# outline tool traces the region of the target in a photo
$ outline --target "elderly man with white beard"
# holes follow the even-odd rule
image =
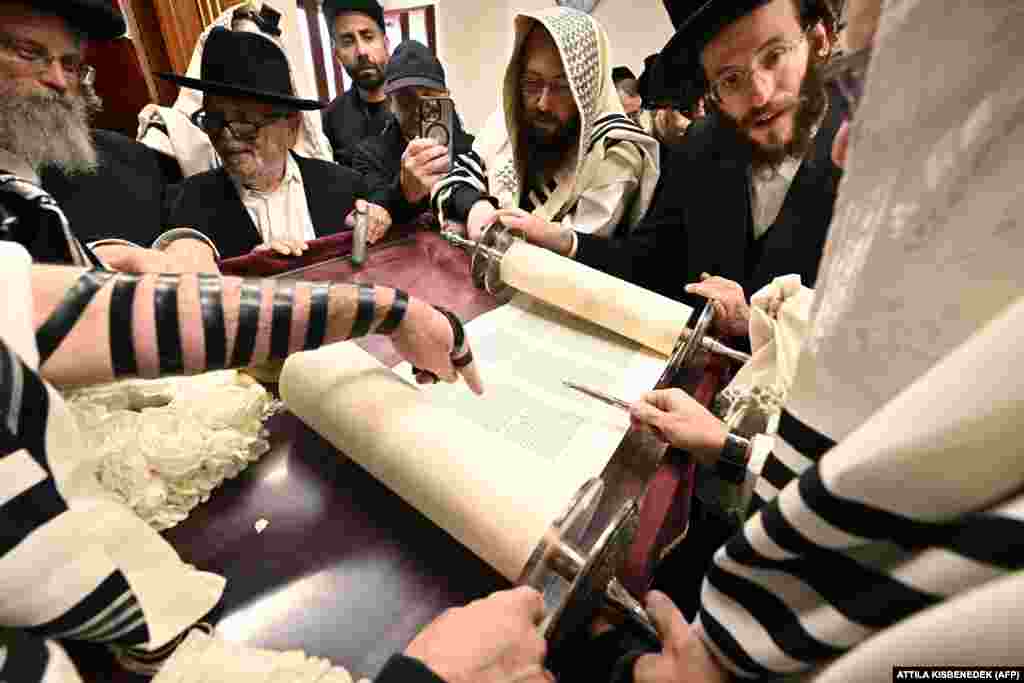
[[[55,201],[39,185],[39,170],[51,165],[69,174],[94,173],[97,166],[97,156],[89,128],[92,69],[83,63],[83,47],[86,40],[106,40],[124,34],[124,20],[101,0],[78,0],[74,2],[48,2],[44,0],[5,0],[0,3],[0,237],[22,243],[38,262],[97,266],[103,264],[120,270],[143,271],[215,271],[214,253],[206,237],[193,230],[174,230],[161,235],[150,250],[125,243],[88,248],[75,237],[74,228]]]

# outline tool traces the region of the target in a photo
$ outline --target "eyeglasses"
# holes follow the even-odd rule
[[[755,55],[752,65],[754,67],[732,68],[720,75],[711,83],[710,94],[719,103],[728,100],[734,100],[748,95],[752,90],[755,71],[768,72],[775,74],[791,65],[798,49],[807,38],[806,31],[798,37],[784,42],[776,43],[766,46]]]
[[[252,141],[256,139],[261,129],[278,121],[288,117],[288,113],[281,113],[272,115],[259,121],[227,120],[224,114],[220,112],[211,112],[201,109],[189,116],[192,123],[212,137],[217,136],[226,127],[236,139],[244,141]]]
[[[539,99],[546,92],[553,97],[557,97],[561,99],[567,99],[572,97],[572,91],[570,85],[566,82],[562,82],[554,81],[550,82],[538,79],[525,77],[520,80],[520,89],[523,96],[530,99]]]
[[[57,61],[68,79],[76,84],[89,86],[93,84],[95,79],[95,70],[91,66],[84,64],[81,55],[72,54],[56,57],[52,56],[44,47],[33,42],[20,39],[4,32],[0,32],[0,47],[14,58],[29,67],[38,75],[45,73]]]
[[[852,118],[862,98],[866,76],[871,57],[871,46],[869,45],[847,55],[843,55],[832,59],[826,68],[824,74],[825,80],[836,84],[848,103],[850,117]]]

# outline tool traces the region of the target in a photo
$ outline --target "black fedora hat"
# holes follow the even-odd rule
[[[215,27],[208,35],[203,52],[199,79],[159,72],[160,77],[180,85],[212,94],[255,99],[300,110],[322,109],[325,105],[317,101],[294,97],[287,58],[284,52],[271,40],[261,35],[246,31],[232,31],[222,27]]]
[[[705,80],[700,60],[700,54],[705,46],[724,28],[762,6],[768,4],[772,0],[663,0],[676,31],[661,53],[661,61],[667,76],[704,84]]]
[[[30,0],[29,5],[40,10],[63,17],[71,26],[85,34],[87,38],[95,40],[110,40],[124,35],[126,31],[126,24],[123,17],[109,0]]]

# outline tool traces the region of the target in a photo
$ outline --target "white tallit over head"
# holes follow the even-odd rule
[[[203,92],[182,86],[172,108],[149,104],[139,114],[138,139],[148,144],[153,142],[147,132],[154,120],[162,121],[167,129],[171,150],[161,146],[161,151],[168,152],[178,160],[185,177],[220,167],[220,161],[207,135],[191,123],[190,116],[203,106]],[[292,149],[301,156],[332,161],[333,156],[329,142],[323,132],[320,113],[316,111],[300,112],[302,120],[298,141]],[[192,78],[200,78],[203,49],[210,32],[217,26],[233,29],[233,19],[236,9],[248,8],[258,15],[263,3],[258,1],[249,1],[234,5],[224,11],[202,33],[197,40],[186,75]],[[289,42],[280,37],[261,33],[283,49],[291,67],[293,92],[301,96],[296,75],[296,59],[301,63],[302,56],[290,53]],[[260,31],[254,22],[244,22],[238,30]]]
[[[605,158],[606,140],[630,141],[640,149],[638,176],[640,183],[639,192],[627,219],[631,228],[645,215],[659,175],[658,142],[625,116],[621,102],[611,78],[612,56],[606,32],[595,18],[564,6],[534,12],[518,14],[515,18],[515,43],[503,82],[503,111],[491,116],[477,140],[477,151],[487,164],[489,192],[505,207],[517,205],[520,188],[519,168],[524,168],[523,160],[515,159],[515,142],[519,127],[517,117],[520,110],[520,64],[523,48],[531,28],[537,23],[543,25],[556,43],[580,116],[580,132],[574,164],[568,164],[555,176],[559,187],[533,213],[547,220],[556,220],[573,207],[586,190],[600,185],[601,161]]]
[[[875,42],[866,91],[853,127],[851,151],[817,282],[812,324],[786,408],[805,422],[838,441],[1024,292],[1024,195],[1019,188],[1024,169],[1024,53],[1018,37],[1024,26],[1024,8],[1015,0],[995,0],[980,7],[971,3],[931,3],[918,0],[888,0]]]

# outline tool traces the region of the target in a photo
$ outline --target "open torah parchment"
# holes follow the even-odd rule
[[[563,387],[564,378],[593,386],[631,401],[653,387],[664,368],[667,358],[636,343],[521,294],[510,303],[467,323],[467,330],[485,386],[485,395],[477,398],[463,384],[416,387],[407,363],[389,370],[351,342],[290,356],[281,374],[280,390],[287,407],[308,425],[511,581],[516,581],[543,534],[586,480],[601,473],[629,426],[628,414]],[[679,303],[679,330],[690,316],[690,308]]]

